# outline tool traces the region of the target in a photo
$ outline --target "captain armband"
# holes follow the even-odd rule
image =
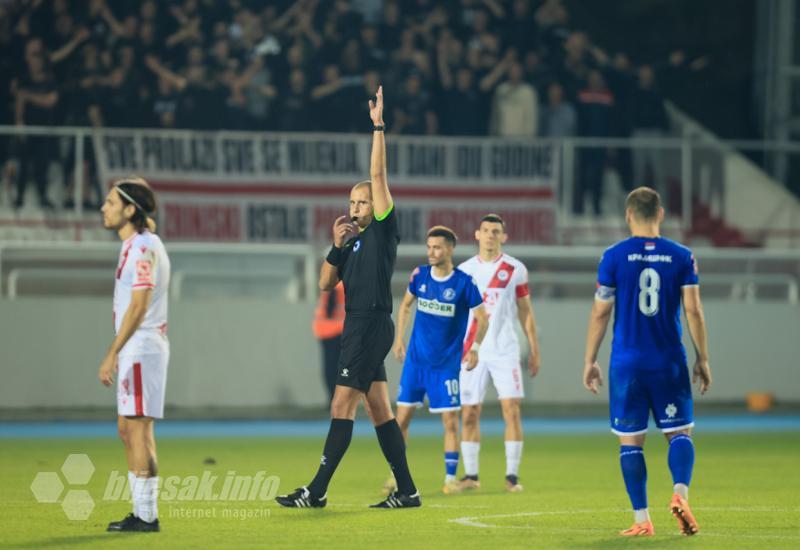
[[[595,295],[595,299],[605,302],[614,301],[616,288],[598,284],[596,290]]]

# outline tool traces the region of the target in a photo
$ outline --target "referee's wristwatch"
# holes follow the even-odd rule
[[[374,131],[381,131],[381,132],[385,131],[385,124],[375,124],[373,128]]]

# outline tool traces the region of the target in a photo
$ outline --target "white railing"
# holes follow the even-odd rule
[[[291,301],[315,299],[317,294],[318,271],[321,260],[318,251],[310,245],[266,244],[166,243],[173,266],[170,289],[173,299],[182,299],[187,280],[208,281],[230,281],[248,283],[260,281],[274,285],[282,284],[286,291],[285,297]],[[14,300],[21,295],[20,288],[23,282],[38,281],[46,284],[54,281],[84,283],[95,281],[99,284],[107,283],[118,256],[120,245],[114,242],[0,242],[0,284],[0,295]],[[275,257],[275,262],[296,262],[301,264],[290,270],[289,278],[275,270],[267,270],[257,267],[237,269],[227,266],[231,259],[238,258]],[[212,269],[182,265],[193,258],[219,255],[219,266]],[[103,263],[103,266],[85,268],[87,262]]]
[[[800,304],[800,250],[703,248],[692,250],[699,261],[701,286],[708,290],[714,289],[714,297],[749,303],[762,300],[763,291],[778,288],[771,295],[773,300],[784,300],[793,305]],[[604,248],[587,246],[509,246],[504,247],[504,251],[520,260],[528,267],[530,284],[537,287],[554,286],[576,290],[571,295],[585,296],[594,290],[597,265]],[[400,245],[398,251],[398,261],[393,280],[393,286],[397,292],[407,284],[409,274],[415,265],[427,263],[424,248],[419,245]],[[463,261],[476,252],[471,246],[456,248],[455,263]]]
[[[249,296],[245,291],[229,290],[230,284],[277,289],[283,300],[304,302],[316,300],[318,271],[325,248],[308,245],[257,244],[198,244],[174,243],[167,246],[172,259],[171,297],[175,300],[189,299],[193,294],[186,292],[187,280],[201,285],[223,285],[224,290],[212,292],[216,296]],[[37,282],[57,290],[57,283],[80,283],[84,289],[95,284],[97,289],[107,289],[119,249],[118,243],[40,243],[0,243],[0,280],[4,289],[0,296],[13,300],[24,296],[23,285]],[[741,302],[761,302],[763,295],[795,305],[800,301],[800,250],[704,249],[695,249],[701,271],[701,284],[707,289],[717,289],[715,296]],[[583,296],[593,288],[598,260],[603,251],[601,247],[519,246],[509,245],[504,250],[524,262],[529,271],[531,284],[538,288],[549,285],[573,290],[568,296]],[[396,294],[400,295],[414,266],[426,262],[424,246],[420,244],[399,245],[393,285]],[[475,252],[472,246],[460,245],[454,261],[460,262]],[[195,260],[219,256],[219,264],[210,268]],[[236,258],[258,260],[245,267],[230,267]],[[289,269],[285,268],[288,261],[296,263]]]

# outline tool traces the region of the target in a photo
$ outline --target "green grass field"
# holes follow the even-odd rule
[[[795,434],[700,435],[696,439],[697,459],[691,495],[702,533],[690,539],[680,536],[666,506],[672,493],[663,439],[652,436],[647,446],[650,506],[657,533],[653,539],[622,539],[615,534],[632,522],[628,502],[619,473],[616,440],[610,436],[527,436],[521,476],[526,491],[515,495],[503,492],[504,460],[502,442],[497,436],[483,440],[481,456],[481,490],[449,497],[440,493],[443,470],[440,438],[412,438],[408,457],[423,499],[423,508],[411,510],[370,510],[366,506],[379,500],[387,468],[375,440],[368,437],[355,438],[329,489],[329,506],[323,510],[287,510],[270,501],[161,501],[160,506],[161,534],[105,534],[106,522],[121,518],[130,510],[127,501],[102,501],[111,470],[125,471],[121,444],[113,439],[35,440],[2,440],[0,447],[0,526],[0,546],[20,548],[142,548],[142,542],[154,547],[389,548],[587,547],[615,548],[624,546],[722,548],[800,548],[800,438]],[[219,439],[164,439],[158,443],[161,476],[200,476],[206,469],[223,479],[229,470],[251,476],[260,470],[280,478],[281,494],[309,481],[321,451],[322,439],[293,438],[289,439],[223,438]],[[97,504],[86,521],[67,520],[60,503],[38,503],[29,485],[39,471],[58,471],[69,453],[87,453],[97,468],[86,488]],[[211,466],[203,463],[210,456],[217,462]]]

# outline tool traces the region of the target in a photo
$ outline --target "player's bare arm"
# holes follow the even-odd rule
[[[529,297],[525,296],[517,299],[517,303],[518,319],[529,344],[530,352],[528,359],[528,371],[533,378],[538,374],[541,363],[541,358],[539,349],[536,325],[534,310]]]
[[[411,306],[417,298],[407,290],[399,307],[395,341],[393,347],[393,354],[398,361],[404,361],[406,354],[406,345],[404,341],[405,333],[410,315]]]
[[[373,133],[373,141],[371,155],[370,177],[372,198],[376,219],[386,215],[393,203],[389,189],[386,168],[386,153],[384,132],[376,129]],[[377,89],[375,101],[369,100],[370,118],[375,126],[384,127],[383,114],[384,109],[382,86]]]
[[[100,380],[106,387],[114,384],[114,374],[117,368],[117,358],[119,353],[133,334],[137,331],[144,319],[152,297],[153,289],[143,289],[132,292],[131,302],[123,318],[119,331],[108,350],[100,366],[98,376]]]
[[[598,352],[606,332],[613,308],[613,301],[606,301],[595,299],[590,316],[586,345],[583,376],[583,384],[585,388],[595,394],[598,394],[598,387],[603,385],[602,373],[597,358]]]
[[[482,304],[473,309],[473,313],[477,323],[475,342],[477,346],[473,345],[473,349],[470,349],[467,356],[466,369],[468,371],[472,370],[477,366],[479,359],[479,347],[483,340],[488,330],[489,318],[484,306]]]
[[[352,235],[357,234],[358,230],[355,225],[349,220],[348,216],[341,216],[335,220],[333,228],[333,243],[336,248],[342,249],[347,241]],[[339,276],[337,267],[326,260],[321,266],[319,284],[319,288],[324,291],[330,291],[339,283]]]
[[[705,394],[712,382],[712,378],[709,360],[707,336],[707,330],[700,295],[700,289],[696,286],[682,287],[682,299],[689,332],[695,347],[696,357],[692,379],[693,383],[699,383],[700,394]]]

